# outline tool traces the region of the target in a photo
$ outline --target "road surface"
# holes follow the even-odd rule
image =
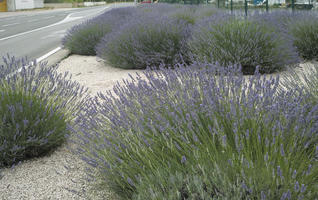
[[[27,56],[29,60],[37,59],[48,53],[62,46],[61,44],[61,40],[68,30],[73,26],[109,10],[116,7],[131,6],[134,4],[124,3],[114,4],[103,6],[84,8],[77,8],[69,10],[59,11],[50,11],[34,14],[31,12],[24,15],[20,15],[7,17],[1,17],[0,22],[0,56],[2,57],[8,53],[13,56],[19,57],[23,57]],[[0,59],[0,65],[4,62]]]

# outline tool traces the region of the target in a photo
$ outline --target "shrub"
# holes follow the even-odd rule
[[[27,68],[23,61],[8,57],[0,68],[5,69],[5,73],[1,73],[0,80],[0,167],[9,166],[16,164],[20,161],[31,158],[44,155],[59,146],[64,142],[69,131],[67,129],[68,124],[73,120],[80,107],[84,105],[85,99],[85,90],[76,83],[69,80],[67,74],[63,75],[56,72],[56,67],[39,64]],[[21,69],[15,72],[11,68],[16,69]]]
[[[217,62],[224,66],[235,64],[241,65],[244,73],[249,74],[255,71],[256,66],[260,66],[260,73],[270,73],[282,70],[287,64],[293,64],[298,62],[298,56],[293,46],[278,33],[274,31],[275,29],[268,25],[262,24],[255,20],[236,19],[223,14],[221,16],[205,19],[194,29],[192,38],[189,42],[189,48],[194,58],[202,62]]]
[[[188,29],[184,23],[175,23],[175,21],[167,18],[150,14],[144,14],[139,17],[134,19],[117,31],[105,36],[97,46],[97,55],[102,58],[112,66],[127,69],[144,69],[148,66],[158,66],[161,64],[165,64],[171,66],[181,61],[183,55],[186,55],[185,51],[187,31]]]
[[[297,14],[294,20],[290,21],[290,25],[289,29],[294,38],[294,44],[296,47],[299,53],[304,59],[309,60],[318,59],[318,15],[315,13],[307,13],[309,12],[303,13],[302,12]]]
[[[317,105],[310,107],[303,103],[303,96],[296,95],[294,90],[278,92],[279,77],[266,78],[258,74],[247,78],[235,67],[222,68],[209,64],[196,64],[191,66],[168,69],[161,68],[157,71],[148,71],[125,83],[114,87],[114,92],[100,93],[81,117],[76,120],[80,128],[77,140],[73,141],[81,146],[76,150],[86,162],[102,174],[96,178],[107,184],[120,196],[124,199],[177,199],[181,196],[185,199],[206,199],[210,197],[216,199],[312,199],[317,196],[317,178],[318,173],[317,160],[318,149],[317,144]]]
[[[226,175],[221,173],[223,172],[219,169],[217,165],[211,163],[211,166],[203,165],[185,173],[179,172],[174,173],[176,174],[171,174],[167,171],[163,169],[159,169],[145,178],[147,180],[141,180],[139,184],[136,187],[136,192],[131,199],[141,200],[146,199],[152,200],[163,199],[191,199],[195,200],[197,199],[201,200],[210,199],[243,199],[243,195],[244,193],[242,187],[231,183],[226,179]],[[215,190],[215,185],[217,185],[224,190],[220,191]],[[213,167],[216,170],[209,170]],[[222,198],[217,197],[222,195]]]
[[[194,25],[198,17],[196,16],[196,12],[199,8],[195,6],[184,6],[183,8],[179,9],[172,13],[170,17],[174,19],[178,22],[180,21],[185,22],[188,24]]]
[[[80,24],[72,27],[67,33],[62,42],[65,47],[70,50],[70,52],[74,54],[87,55],[96,55],[95,47],[104,35],[108,34],[114,29],[120,25],[128,21],[128,20],[135,12],[136,8],[117,8],[106,12],[94,18]]]
[[[146,13],[152,13],[159,14],[166,13],[164,14],[172,13],[179,9],[183,8],[183,6],[181,5],[176,5],[164,3],[159,3],[157,4],[141,4],[137,5],[137,9],[138,9]]]
[[[177,21],[182,21],[192,25],[194,25],[197,19],[197,18],[194,14],[194,12],[182,10],[181,11],[174,13],[171,17]]]
[[[295,13],[291,13],[290,11],[286,10],[273,10],[273,11],[269,13],[265,13],[257,12],[252,15],[248,16],[251,18],[255,18],[259,21],[264,22],[271,25],[273,27],[277,29],[275,31],[285,32],[284,33],[287,37],[288,32],[288,28],[289,24],[295,17]]]
[[[282,33],[284,38],[290,40],[295,47],[297,51],[301,56],[303,58],[309,60],[313,59],[317,59],[317,44],[316,46],[318,36],[317,35],[317,22],[318,16],[315,12],[303,11],[296,11],[292,13],[288,11],[277,11],[267,14],[258,14],[257,17],[259,21],[264,21],[269,24],[273,27],[275,27],[277,32]]]
[[[197,8],[196,10],[196,14],[199,19],[204,19],[202,18],[210,17],[219,13],[222,13],[223,11],[219,9],[213,7],[207,6],[199,6],[198,10]]]

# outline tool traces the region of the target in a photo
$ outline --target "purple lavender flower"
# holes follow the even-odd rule
[[[173,68],[176,63],[177,64],[186,60],[186,40],[189,34],[189,27],[182,21],[177,22],[173,19],[162,16],[162,14],[157,12],[151,13],[140,12],[138,16],[133,17],[130,21],[111,33],[104,36],[96,48],[98,56],[113,66],[128,69],[144,69],[147,67],[153,67],[157,68],[163,64]]]
[[[68,133],[68,126],[85,103],[87,99],[85,93],[87,92],[79,84],[70,80],[68,76],[63,76],[56,71],[57,66],[48,66],[44,63],[30,65],[25,59],[20,60],[8,57],[0,67],[2,70],[0,73],[0,151],[0,167],[13,165],[26,159],[43,155],[59,146],[66,141],[66,136]],[[27,63],[30,66],[26,67]]]
[[[256,75],[247,77],[243,75],[239,66],[232,66],[225,68],[219,65],[208,63],[197,62],[190,65],[181,65],[173,69],[162,66],[158,69],[146,69],[142,75],[143,79],[126,80],[122,85],[116,85],[112,93],[99,93],[98,97],[94,98],[78,117],[77,126],[74,131],[77,135],[77,144],[87,151],[82,151],[86,156],[97,161],[97,170],[106,169],[104,162],[109,164],[101,179],[105,183],[109,181],[119,194],[129,198],[138,193],[137,176],[142,180],[148,180],[143,183],[155,192],[155,188],[170,188],[165,185],[176,171],[186,173],[191,170],[203,177],[208,188],[212,188],[207,196],[215,195],[219,198],[232,198],[227,195],[232,193],[226,188],[238,187],[236,195],[244,194],[243,199],[256,197],[270,199],[280,198],[291,199],[298,198],[298,194],[294,192],[296,181],[307,186],[303,191],[302,196],[309,199],[316,194],[314,178],[317,173],[315,166],[315,145],[310,145],[304,150],[305,143],[309,141],[316,145],[317,135],[312,130],[317,122],[317,112],[311,112],[313,108],[304,101],[305,97],[296,96],[293,90],[280,93],[278,87],[280,79],[275,77],[267,78],[256,71]],[[159,174],[163,181],[158,185],[151,181],[154,174],[158,174],[156,169],[164,169],[165,173]],[[178,189],[167,189],[160,193],[164,198],[169,192],[178,193]],[[218,175],[222,176],[219,184],[207,185],[218,177],[210,178]],[[129,177],[136,184],[136,188],[130,185],[125,177]],[[312,164],[310,175],[304,176],[308,168]],[[144,145],[144,138],[148,140],[149,146]],[[146,196],[150,195],[147,190],[142,190]],[[183,182],[179,187],[190,186]],[[94,158],[95,152],[101,160]],[[298,132],[293,128],[298,125]],[[103,149],[98,148],[104,143]]]
[[[187,159],[186,158],[185,156],[182,156],[181,161],[181,163],[185,163]]]
[[[284,69],[287,65],[294,64],[299,62],[299,57],[291,40],[287,40],[285,36],[273,30],[273,29],[269,23],[263,23],[262,15],[252,20],[247,19],[243,19],[239,17],[231,16],[222,13],[217,16],[214,15],[199,22],[194,26],[191,40],[188,42],[190,51],[194,60],[202,62],[218,63],[225,67],[231,65],[242,65],[242,71],[246,74],[253,74],[258,65],[260,73],[272,73]]]
[[[99,42],[105,35],[110,33],[114,30],[119,28],[122,25],[129,22],[138,11],[138,9],[130,7],[124,7],[122,8],[115,8],[105,12],[98,16],[84,22],[78,25],[73,26],[72,28],[68,30],[66,36],[62,40],[62,44],[73,53],[77,54],[86,55],[96,55],[95,47]]]

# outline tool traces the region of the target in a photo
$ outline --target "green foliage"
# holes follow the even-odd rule
[[[165,64],[171,66],[181,61],[182,55],[186,55],[186,45],[187,27],[185,26],[183,21],[177,22],[173,20],[166,18],[150,16],[144,15],[146,16],[130,20],[130,23],[123,27],[118,31],[112,33],[105,36],[97,46],[97,55],[102,58],[112,66],[115,67],[127,69],[144,69],[148,66],[153,67],[157,67],[161,64]]]
[[[197,19],[197,15],[196,17],[195,12],[196,10],[195,9],[187,8],[186,9],[182,9],[178,10],[170,16],[177,21],[181,21],[180,20],[192,25],[194,25]]]
[[[193,39],[189,41],[189,47],[195,59],[199,60],[201,62],[208,62],[213,63],[217,62],[224,66],[235,64],[242,66],[242,71],[246,74],[254,73],[256,66],[260,66],[260,73],[270,73],[282,70],[286,64],[298,62],[297,55],[284,39],[271,28],[263,24],[260,24],[256,21],[237,19],[225,16],[226,19],[208,20],[199,26],[197,30],[194,30]]]
[[[302,57],[307,60],[318,60],[318,17],[316,16],[308,15],[310,16],[305,17],[305,19],[297,20],[293,20],[290,24],[291,28],[290,29],[291,33],[294,37],[294,44]]]
[[[85,90],[76,83],[69,80],[67,74],[63,75],[56,72],[57,67],[40,64],[33,66],[27,68],[18,61],[13,59],[11,63],[6,62],[6,66],[0,66],[3,71],[10,72],[0,78],[0,168],[3,167],[14,165],[21,161],[32,158],[45,155],[64,143],[69,133],[68,126],[79,112],[79,108],[85,103]],[[21,67],[19,72],[10,70],[15,65]]]
[[[241,200],[244,196],[244,192],[241,187],[240,183],[234,184],[228,179],[228,175],[223,173],[225,172],[219,169],[219,166],[208,161],[204,165],[197,163],[187,172],[176,172],[174,173],[166,169],[159,169],[150,175],[143,178],[139,181],[136,187],[136,192],[132,198],[134,200],[142,200],[146,199],[153,200],[167,200],[180,199],[195,200],[218,199]],[[201,163],[203,161],[197,161]]]
[[[317,194],[317,176],[318,172],[317,157],[317,104],[315,109],[303,103],[303,99],[293,91],[283,92],[278,91],[279,78],[268,78],[258,75],[247,78],[237,71],[229,73],[224,72],[227,68],[218,67],[213,72],[213,66],[197,65],[171,69],[163,69],[156,71],[148,71],[131,81],[126,81],[124,85],[115,87],[115,94],[99,95],[91,109],[87,110],[78,124],[81,128],[78,139],[83,150],[78,152],[95,168],[99,169],[101,173],[98,179],[108,184],[113,191],[124,199],[183,199],[206,199],[210,197],[217,199],[279,199],[290,196],[290,199],[313,199]]]
[[[196,10],[196,16],[197,14],[198,18],[203,19],[207,17],[210,17],[223,11],[219,10],[221,9],[217,9],[213,7],[209,7],[204,6],[200,7],[198,7],[200,8]]]
[[[0,157],[1,162],[0,166],[3,165],[9,166],[19,161],[44,155],[53,149],[61,145],[66,140],[65,136],[68,132],[66,128],[66,121],[62,113],[54,113],[55,105],[50,105],[50,103],[44,102],[35,94],[28,94],[22,90],[21,85],[12,87],[19,87],[14,90],[7,85],[2,83],[0,90],[1,94],[0,117],[2,119],[0,123],[0,141],[4,141],[4,149],[1,150]],[[20,148],[16,151],[9,151],[15,148]],[[18,134],[14,134],[17,132],[18,130]]]
[[[108,33],[112,30],[110,25],[111,24],[86,22],[86,24],[84,25],[79,25],[74,27],[68,32],[67,36],[63,39],[63,43],[66,48],[70,50],[70,52],[74,54],[85,55],[96,55],[95,47],[103,36]]]
[[[84,55],[96,55],[95,49],[97,45],[104,36],[116,30],[121,26],[129,21],[135,14],[137,9],[134,7],[120,7],[118,8],[114,8],[108,11],[104,12],[104,13],[81,24],[75,26],[68,30],[67,35],[63,38],[62,42],[65,47],[69,49],[72,53]]]

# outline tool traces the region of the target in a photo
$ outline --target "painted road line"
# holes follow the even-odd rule
[[[50,56],[54,54],[63,48],[60,47],[58,47],[54,49],[42,56],[36,59],[35,62],[38,63],[44,60]],[[8,78],[12,76],[17,73],[21,72],[23,69],[27,69],[35,64],[32,60],[30,63],[20,68],[12,73],[7,75],[5,78]]]
[[[57,48],[53,50],[38,58],[36,60],[37,63],[42,61],[52,55],[56,53],[57,52],[62,49],[61,47],[57,47]]]
[[[4,32],[6,30],[0,30],[0,32]]]
[[[2,25],[2,27],[5,27],[12,26],[20,24],[21,23],[14,23],[10,24]]]
[[[8,40],[9,39],[24,35],[38,31],[48,28],[64,23],[78,19],[82,18],[84,17],[77,17],[71,18],[71,15],[73,14],[69,14],[66,18],[59,22],[46,26],[38,28],[28,31],[24,32],[9,36],[4,38],[0,38],[0,41]]]
[[[81,17],[71,17],[71,15],[81,13],[79,12],[75,12],[77,13],[72,13],[70,14],[65,18],[61,21],[50,25],[39,28],[24,32],[9,36],[8,37],[0,38],[0,41],[8,40],[9,39],[24,35],[31,33],[48,28],[65,23],[79,19],[83,18],[83,16]],[[99,12],[101,12],[110,7],[108,6],[106,7]],[[84,16],[87,17],[97,14],[95,13],[90,15]]]

